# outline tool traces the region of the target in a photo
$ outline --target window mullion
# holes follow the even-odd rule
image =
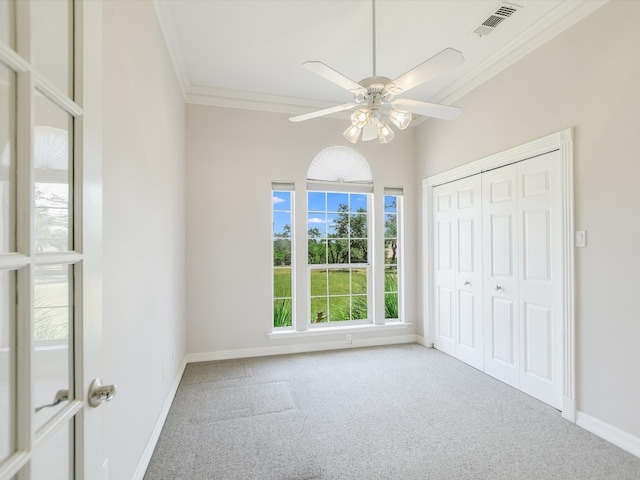
[[[383,187],[376,185],[374,189],[374,194],[371,219],[369,235],[370,239],[369,244],[370,252],[369,261],[374,267],[370,275],[371,281],[370,289],[373,293],[370,300],[373,314],[372,321],[375,325],[384,325],[385,321],[384,296],[385,263],[384,252],[384,202],[385,200]],[[381,217],[382,221],[375,221]]]
[[[308,330],[309,322],[308,317],[310,292],[309,275],[309,269],[302,266],[307,265],[308,250],[307,215],[307,203],[306,186],[298,182],[294,196],[295,204],[293,207],[293,223],[299,227],[294,229],[293,243],[296,245],[294,251],[295,255],[292,259],[295,275],[294,274],[293,291],[294,325],[295,331],[304,331]]]

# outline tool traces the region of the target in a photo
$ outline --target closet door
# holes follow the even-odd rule
[[[454,182],[456,199],[455,226],[456,259],[455,266],[455,292],[457,319],[456,324],[456,357],[461,360],[481,370],[483,369],[482,281],[482,216],[481,179],[480,175],[471,177]]]
[[[456,192],[455,182],[434,188],[433,196],[434,202],[433,222],[434,228],[434,261],[435,265],[434,278],[435,287],[434,300],[435,323],[434,328],[434,347],[454,357],[456,353],[456,334],[455,321],[456,317],[455,300],[455,290],[456,280],[455,276],[456,246],[454,242],[456,235],[455,228]]]
[[[433,188],[434,264],[435,347],[558,409],[562,408],[564,298],[565,292],[564,264],[563,185],[562,159],[560,151],[555,151]]]
[[[483,369],[482,283],[481,264],[481,179],[478,175],[440,186],[434,189],[435,289],[435,331],[434,346],[439,349],[479,369]]]
[[[483,256],[484,316],[484,371],[509,385],[519,388],[520,348],[518,285],[517,199],[516,165],[510,165],[482,174],[483,219]]]
[[[561,177],[559,152],[553,152],[517,164],[519,235],[518,247],[520,252],[518,269],[520,273],[519,296],[519,315],[521,320],[520,337],[520,362],[521,366],[520,385],[521,390],[557,408],[561,408],[561,389],[562,327],[563,321],[562,298],[564,287],[561,251],[562,253],[561,187],[559,183]]]

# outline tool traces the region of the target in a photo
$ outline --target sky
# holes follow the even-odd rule
[[[367,194],[355,193],[327,192],[317,192],[309,191],[308,196],[308,228],[318,228],[323,235],[326,231],[327,224],[331,230],[332,220],[338,216],[336,212],[341,204],[348,205],[350,211],[355,213],[361,208],[367,211]],[[274,191],[272,194],[274,235],[283,232],[284,225],[291,225],[291,205],[292,191]],[[392,213],[396,211],[391,205],[392,196],[385,196],[385,212]]]

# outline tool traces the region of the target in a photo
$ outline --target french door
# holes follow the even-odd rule
[[[68,0],[0,0],[0,480],[99,478],[102,434],[100,413],[87,407],[87,386],[100,370],[101,357],[100,272],[99,258],[100,244],[100,100],[99,83],[92,87],[84,79],[96,75],[100,66],[100,3]]]

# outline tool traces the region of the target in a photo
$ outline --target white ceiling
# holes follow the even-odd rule
[[[318,59],[356,82],[372,75],[372,9],[370,0],[153,0],[186,99],[190,102],[298,114],[351,101],[351,94],[302,67],[303,62]],[[515,0],[511,3],[522,7],[487,36],[480,37],[473,31],[502,4],[498,0],[376,0],[377,74],[393,79],[447,47],[452,47],[463,53],[466,62],[433,80],[408,92],[406,98],[449,104],[605,3],[599,0]]]

